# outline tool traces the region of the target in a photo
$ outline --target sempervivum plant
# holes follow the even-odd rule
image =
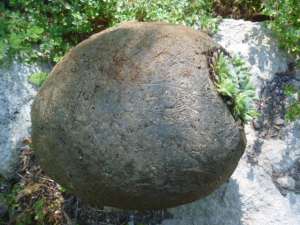
[[[255,89],[250,80],[250,76],[249,69],[241,58],[237,57],[232,58],[221,53],[220,53],[215,62],[213,66],[215,79],[215,83],[217,90],[224,98],[229,105],[235,118],[240,119],[245,123],[246,123],[258,116],[255,106],[255,100],[257,99]]]

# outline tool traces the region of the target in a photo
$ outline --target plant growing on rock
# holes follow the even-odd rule
[[[300,90],[296,90],[298,89],[294,86],[292,85],[286,85],[284,88],[284,94],[290,98],[290,101],[287,107],[287,111],[286,112],[285,117],[287,121],[292,122],[298,119],[300,119]]]
[[[258,116],[258,112],[256,111],[255,104],[256,96],[255,89],[250,80],[250,76],[249,70],[245,63],[241,58],[237,57],[231,58],[228,56],[226,56],[222,53],[220,53],[215,62],[213,66],[215,77],[215,83],[217,90],[224,98],[226,102],[232,110],[233,114],[236,119],[241,119],[245,123],[249,121]]]
[[[46,80],[48,76],[48,74],[44,72],[39,72],[31,74],[28,78],[28,81],[32,84],[38,87],[41,87],[42,85]]]

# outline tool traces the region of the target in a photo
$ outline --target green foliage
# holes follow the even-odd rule
[[[0,193],[0,200],[3,204],[8,206],[9,219],[15,222],[12,224],[22,225],[39,224],[37,225],[52,224],[49,220],[48,215],[51,205],[47,205],[45,200],[44,200],[43,196],[35,195],[31,195],[36,193],[32,193],[28,186],[26,187],[19,183],[15,183],[13,187],[6,192]],[[0,219],[0,224],[8,224],[5,221]],[[55,200],[51,199],[53,202],[53,204],[56,204]]]
[[[285,85],[284,88],[284,93],[285,95],[290,97],[297,93],[297,90],[295,86],[288,84],[289,85]]]
[[[31,74],[28,78],[28,81],[32,84],[38,87],[41,87],[42,85],[46,80],[48,76],[48,74],[44,72],[39,72]]]
[[[35,216],[34,219],[40,224],[44,224],[46,219],[46,214],[44,210],[45,208],[45,204],[43,199],[39,199],[34,203],[33,207]]]
[[[58,185],[58,189],[61,193],[65,193],[68,192],[67,188],[64,187],[60,185]]]
[[[289,97],[290,97],[291,101],[288,106],[287,109],[285,116],[285,119],[290,122],[292,122],[298,119],[300,119],[300,90],[296,90],[298,89],[294,86],[292,85],[286,85],[284,88],[284,94]]]
[[[117,10],[115,16],[116,22],[126,21],[130,20],[147,21],[164,21],[176,24],[183,24],[189,26],[199,27],[203,29],[214,33],[217,29],[217,23],[218,19],[212,17],[213,1],[211,0],[199,0],[195,1],[187,0],[134,0],[136,1],[128,0],[123,0],[117,2]]]
[[[268,27],[273,30],[275,34],[278,38],[282,47],[286,49],[290,53],[296,57],[297,62],[298,66],[300,62],[300,6],[300,0],[268,0],[264,2],[264,13],[265,13],[274,19],[268,23]]]
[[[67,1],[57,0],[53,1],[35,0],[10,0],[7,6],[0,2],[0,61],[3,60],[5,55],[12,57],[17,54],[29,61],[40,59],[58,62],[67,50],[92,34],[123,21],[133,20],[144,21],[165,21],[184,24],[192,26],[196,26],[215,31],[217,19],[212,18],[212,0],[150,0],[77,0]]]
[[[296,65],[300,67],[300,11],[300,0],[284,0],[280,1],[276,0],[269,0],[264,3],[264,13],[269,15],[274,19],[267,24],[270,29],[274,31],[274,33],[278,39],[281,46],[282,47],[295,57]],[[294,121],[300,118],[300,90],[291,85],[287,85],[284,90],[286,95],[292,99],[290,104],[287,109],[285,117],[287,121]]]
[[[232,101],[233,115],[237,118],[241,119],[245,123],[249,121],[258,116],[258,114],[255,108],[254,100],[256,99],[255,89],[250,80],[250,76],[249,70],[246,66],[243,60],[237,57],[233,58],[230,58],[221,53],[218,57],[214,65],[214,69],[216,76],[216,83],[217,89],[220,94],[225,97],[229,97]]]
[[[0,51],[3,59],[3,53],[7,53],[10,57],[17,53],[27,59],[35,59],[39,58],[58,61],[69,48],[88,36],[92,33],[99,31],[98,22],[99,18],[105,21],[109,19],[111,7],[118,1],[92,0],[84,0],[65,1],[57,0],[53,1],[35,0],[10,0],[8,6],[0,5],[0,41]]]
[[[242,18],[243,19],[249,19],[253,18],[253,16],[257,15],[262,9],[262,0],[213,0],[213,5],[215,12],[223,17],[228,17],[238,19]]]
[[[11,192],[4,192],[0,193],[0,202],[2,202],[6,205],[8,206],[9,211],[9,215],[10,217],[16,213],[19,210],[20,206],[17,200],[18,193],[20,192],[21,188],[21,186],[17,184],[13,186],[13,188],[9,191]]]
[[[298,119],[300,119],[300,103],[298,102],[294,102],[293,104],[289,105],[288,111],[286,113],[286,117],[285,115],[286,120],[292,122]]]

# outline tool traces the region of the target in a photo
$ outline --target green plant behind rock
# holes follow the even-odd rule
[[[213,5],[215,12],[223,17],[228,17],[238,19],[247,19],[245,20],[253,19],[258,15],[260,14],[262,7],[262,0],[213,0]]]
[[[245,123],[249,121],[258,116],[255,106],[255,102],[256,96],[254,87],[251,83],[249,70],[246,66],[243,60],[237,57],[233,58],[228,57],[221,53],[214,64],[215,82],[218,92],[224,97],[226,102],[232,110],[233,114],[236,119],[241,119]]]
[[[46,219],[45,207],[45,203],[43,199],[41,198],[37,200],[33,205],[33,206],[35,217],[33,218],[41,224],[44,224],[44,222]]]
[[[270,16],[273,19],[266,24],[273,32],[278,39],[281,47],[283,48],[294,57],[297,66],[300,67],[300,4],[300,0],[268,0],[263,2],[264,8],[263,12]],[[285,116],[286,120],[291,122],[300,119],[300,90],[295,87],[291,85],[287,85],[284,90],[284,92],[290,99]]]
[[[217,29],[217,23],[218,19],[212,17],[213,11],[213,0],[199,0],[195,1],[187,0],[133,0],[123,0],[117,2],[117,10],[115,14],[116,21],[119,22],[131,20],[146,21],[164,21],[177,24],[183,24],[189,26],[200,28],[207,31],[211,32],[215,32]]]
[[[286,85],[284,88],[284,94],[290,98],[290,101],[287,107],[287,110],[285,115],[285,119],[290,122],[292,122],[298,119],[300,119],[300,90],[296,90],[298,89],[294,86],[292,85]]]
[[[215,31],[217,26],[217,19],[212,19],[212,0],[199,0],[195,1],[185,0],[84,0],[63,1],[25,0],[11,0],[6,4],[0,2],[0,61],[3,61],[5,56],[11,57],[17,54],[27,60],[31,61],[39,59],[57,62],[72,47],[92,34],[123,21],[133,20],[144,21],[165,21],[173,23],[178,23],[200,27],[207,30]]]
[[[300,66],[300,6],[300,0],[280,0],[282,1],[274,0],[268,0],[264,2],[264,13],[271,16],[272,20],[267,24],[270,29],[274,31],[274,33],[279,40],[281,46],[287,50],[288,52],[296,57],[297,64]]]
[[[38,87],[41,87],[42,85],[46,80],[48,76],[48,74],[44,72],[36,72],[38,73],[34,73],[29,76],[28,81],[32,84]]]
[[[19,208],[19,204],[17,200],[17,196],[20,190],[21,190],[21,186],[19,185],[14,185],[9,192],[1,192],[0,195],[0,202],[8,206],[8,213],[10,217],[15,214],[18,210]]]
[[[88,36],[92,33],[99,31],[101,25],[107,26],[106,20],[109,20],[110,12],[116,1],[93,0],[55,1],[33,0],[12,0],[4,7],[4,3],[0,3],[0,52],[3,59],[3,52],[10,56],[17,53],[27,59],[38,59],[36,58],[49,59],[55,61],[59,60],[69,48]],[[102,22],[98,21],[101,18]]]

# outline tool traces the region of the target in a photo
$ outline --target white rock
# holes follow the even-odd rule
[[[278,48],[278,43],[267,28],[264,27],[262,23],[246,21],[242,20],[224,19],[222,23],[219,26],[219,30],[213,38],[229,52],[234,55],[239,55],[245,60],[253,75],[253,81],[259,92],[265,81],[271,79],[275,73],[281,73],[287,71],[290,60],[285,53]]]
[[[284,139],[263,139],[258,137],[258,133],[251,126],[246,126],[246,134],[248,142],[246,151],[229,182],[204,199],[168,210],[174,218],[164,220],[162,225],[274,225],[300,225],[300,195],[293,192],[287,192],[286,196],[282,195],[274,183],[272,176],[273,173],[282,174],[289,171],[300,157],[300,123],[294,123],[283,129]],[[288,57],[282,51],[278,49],[278,43],[264,27],[261,23],[256,23],[239,20],[226,19],[219,25],[219,32],[215,35],[215,39],[226,49],[233,54],[239,54],[246,62],[250,66],[253,77],[258,93],[266,82],[274,77],[275,73],[281,73],[287,70],[289,61]],[[255,157],[254,164],[249,160],[249,156]],[[287,181],[288,186],[296,185],[291,181]]]
[[[9,177],[14,171],[16,165],[18,152],[19,151],[20,143],[24,138],[29,136],[31,123],[30,114],[31,109],[30,108],[33,98],[36,94],[36,90],[27,80],[29,75],[33,73],[41,70],[41,66],[33,65],[31,66],[18,63],[16,60],[10,66],[4,65],[0,70],[0,173],[2,176]]]
[[[289,189],[291,190],[295,189],[296,184],[294,179],[293,178],[288,176],[283,176],[285,177],[280,177],[275,181],[283,188]]]

